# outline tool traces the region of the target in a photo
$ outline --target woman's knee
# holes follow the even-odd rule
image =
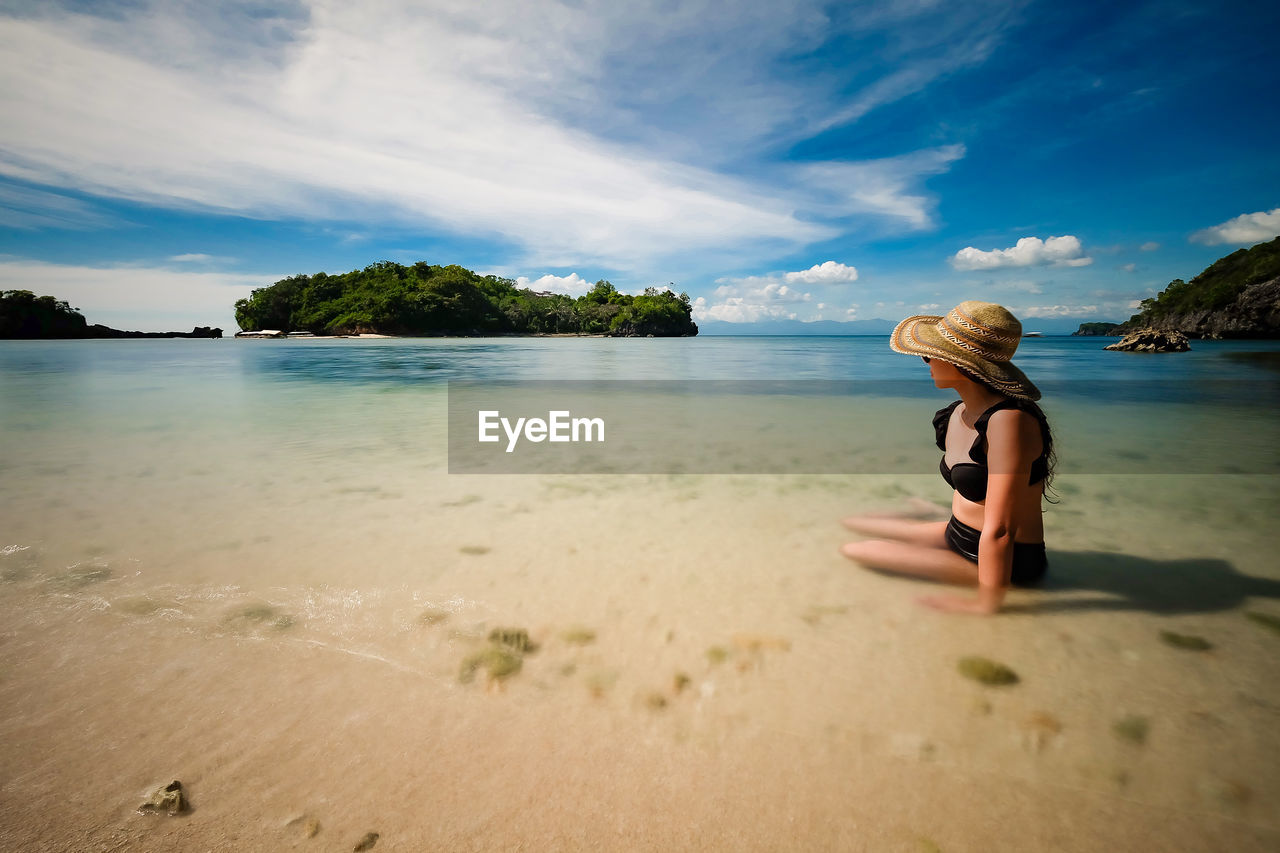
[[[842,519],[843,526],[856,532],[863,532],[869,517],[862,515],[852,515]]]
[[[848,558],[867,566],[871,566],[884,557],[885,546],[892,544],[882,540],[870,539],[845,543],[841,548],[841,553]]]
[[[845,526],[857,533],[885,543],[897,542],[937,548],[945,546],[944,534],[947,522],[939,521],[926,521],[867,516],[853,516],[843,520]]]

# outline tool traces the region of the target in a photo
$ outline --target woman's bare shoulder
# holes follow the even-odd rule
[[[1008,408],[993,412],[988,422],[988,439],[1016,441],[1025,445],[1039,444],[1040,431],[1038,420],[1030,413],[1016,408]]]

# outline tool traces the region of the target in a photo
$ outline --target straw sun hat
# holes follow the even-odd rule
[[[978,301],[965,301],[944,315],[915,315],[900,322],[891,335],[890,346],[896,352],[944,360],[960,368],[975,379],[1008,396],[1035,401],[1041,397],[1040,391],[1010,360],[1022,336],[1022,324],[1005,308],[996,304]]]

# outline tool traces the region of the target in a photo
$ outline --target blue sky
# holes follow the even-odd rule
[[[0,2],[0,285],[66,297],[93,322],[147,330],[233,324],[233,301],[288,274],[348,271],[382,259],[454,264],[577,295],[601,277],[628,291],[666,283],[693,296],[698,321],[861,320],[943,311],[966,298],[1005,303],[1031,328],[1069,328],[1081,320],[1127,318],[1135,303],[1229,252],[1280,234],[1280,64],[1273,47],[1280,6],[1252,3],[970,2],[646,2],[510,0],[427,2]]]

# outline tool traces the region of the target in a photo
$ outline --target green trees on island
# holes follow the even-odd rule
[[[1080,325],[1078,330],[1073,334],[1079,336],[1117,336],[1121,334],[1121,324],[1106,322],[1085,322]]]
[[[419,262],[410,266],[384,261],[341,275],[296,275],[254,292],[234,305],[237,323],[245,332],[272,329],[288,332],[307,331],[320,335],[371,332],[391,334],[502,334],[595,333],[624,336],[676,336],[697,334],[688,296],[650,287],[635,297],[618,291],[607,281],[601,281],[587,294],[578,298],[517,288],[510,279],[481,275],[457,265],[441,266]]]
[[[48,295],[38,296],[26,290],[0,291],[0,339],[84,339],[107,338],[222,338],[221,328],[196,327],[190,332],[147,332],[118,330],[99,324],[88,324],[85,318],[67,302]]]
[[[1247,287],[1280,276],[1280,236],[1268,242],[1258,244],[1248,249],[1241,249],[1216,261],[1189,282],[1176,278],[1157,297],[1141,300],[1139,313],[1132,316],[1124,325],[1133,328],[1149,325],[1168,317],[1222,309],[1233,304]]]
[[[47,295],[37,297],[33,292],[22,290],[0,291],[0,338],[75,338],[86,337],[87,321],[78,311],[70,307],[68,302]]]

